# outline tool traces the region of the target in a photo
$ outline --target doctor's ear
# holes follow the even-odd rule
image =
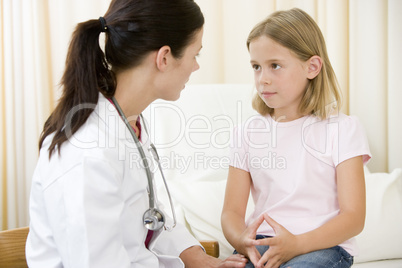
[[[313,79],[320,73],[322,66],[323,63],[321,58],[319,56],[315,55],[314,54],[307,62],[308,69],[307,78],[309,79]]]
[[[169,61],[170,61],[170,57],[172,57],[172,55],[171,48],[168,46],[162,46],[157,52],[156,63],[157,67],[160,71],[164,71],[167,69]]]

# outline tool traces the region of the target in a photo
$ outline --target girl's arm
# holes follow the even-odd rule
[[[275,229],[276,237],[257,241],[256,244],[270,245],[269,249],[259,261],[259,266],[269,260],[267,267],[277,267],[282,263],[298,255],[317,250],[333,247],[357,235],[363,230],[365,218],[365,186],[363,166],[363,161],[361,155],[347,160],[339,164],[336,168],[336,176],[338,192],[338,199],[340,210],[338,215],[320,227],[312,231],[298,235],[292,235],[284,228],[266,215],[265,220]]]
[[[256,231],[262,222],[264,217],[261,218],[247,228],[245,222],[246,209],[250,191],[251,179],[250,173],[243,170],[230,166],[227,182],[224,202],[221,219],[222,228],[225,236],[229,243],[240,253],[248,257],[253,263],[257,263],[260,257],[260,255],[254,245]]]

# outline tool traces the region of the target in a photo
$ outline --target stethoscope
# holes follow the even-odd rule
[[[173,224],[171,227],[165,226],[166,219],[162,211],[157,208],[155,202],[155,196],[153,184],[153,174],[150,169],[148,162],[141,144],[133,129],[129,123],[121,108],[114,97],[110,98],[117,109],[119,114],[122,118],[125,124],[129,130],[135,142],[142,159],[143,164],[147,175],[148,185],[149,209],[144,212],[143,217],[143,224],[147,229],[155,231],[160,229],[164,226],[167,231],[171,231],[176,225],[176,217],[175,212],[170,194],[167,183],[162,170],[159,157],[156,149],[154,144],[150,143],[150,148],[149,150],[157,163],[163,180],[164,184],[169,200],[173,218]],[[148,132],[145,123],[144,122],[143,126],[148,135]],[[142,114],[140,114],[141,120],[144,121]]]

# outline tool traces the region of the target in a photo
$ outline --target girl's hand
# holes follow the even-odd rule
[[[273,228],[276,234],[275,237],[263,239],[255,241],[255,245],[268,245],[269,248],[262,256],[256,266],[257,267],[273,268],[277,268],[283,263],[300,254],[297,237],[271,218],[266,214],[264,214],[263,217],[266,222]],[[264,267],[264,262],[266,264]]]
[[[235,249],[239,252],[243,254],[248,257],[251,262],[256,266],[259,261],[261,257],[260,253],[258,251],[255,246],[256,244],[256,239],[255,241],[257,231],[259,227],[262,223],[264,220],[264,215],[262,215],[250,225],[246,228],[239,239],[238,248]]]

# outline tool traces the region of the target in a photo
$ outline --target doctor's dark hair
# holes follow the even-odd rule
[[[341,95],[336,76],[329,59],[324,38],[320,29],[312,17],[302,10],[297,8],[288,10],[275,12],[254,27],[250,33],[247,40],[247,48],[250,49],[250,43],[262,36],[268,37],[279,44],[287,48],[297,57],[304,62],[316,55],[322,59],[323,64],[320,73],[314,78],[310,80],[304,93],[298,110],[303,114],[313,114],[322,119],[327,118],[335,109],[339,109],[341,105]],[[262,115],[273,114],[274,109],[268,107],[258,94],[254,94],[252,104],[254,109]]]
[[[90,20],[78,24],[73,34],[67,54],[65,70],[61,81],[62,95],[55,109],[45,123],[39,142],[39,148],[41,148],[46,137],[54,132],[54,136],[49,147],[49,158],[56,149],[60,153],[61,145],[85,123],[98,101],[99,92],[108,98],[114,96],[116,85],[115,77],[118,73],[141,64],[144,58],[150,53],[158,50],[165,45],[169,46],[174,57],[179,58],[183,56],[185,48],[192,42],[204,23],[204,17],[198,5],[192,0],[113,0],[103,18]],[[105,40],[104,53],[100,46],[99,37],[101,32],[105,32]]]

